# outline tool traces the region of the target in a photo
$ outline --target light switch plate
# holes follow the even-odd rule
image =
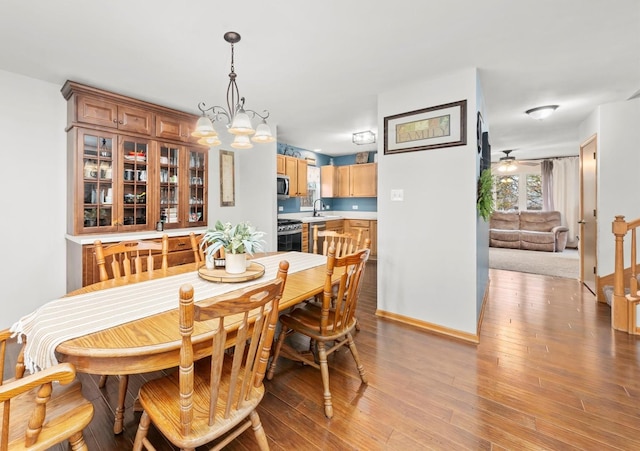
[[[278,206],[278,211],[281,212],[284,210],[283,206]]]
[[[358,210],[358,205],[352,205],[352,209],[354,210]]]
[[[403,201],[404,193],[403,194],[403,189],[392,189],[391,192],[391,201]]]

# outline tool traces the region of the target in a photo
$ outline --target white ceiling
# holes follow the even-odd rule
[[[69,79],[197,114],[197,103],[225,104],[231,51],[222,34],[235,30],[243,36],[235,48],[235,64],[241,96],[246,97],[248,109],[270,109],[270,122],[277,124],[279,142],[335,156],[377,148],[351,144],[351,133],[372,129],[381,141],[377,127],[377,94],[394,89],[400,84],[439,77],[467,67],[478,67],[484,93],[493,153],[512,148],[517,159],[578,154],[577,126],[599,105],[628,99],[640,90],[640,0],[450,0],[443,2],[420,0],[369,1],[359,0],[331,0],[308,2],[297,0],[217,2],[211,0],[169,1],[118,0],[104,1],[72,0],[1,0],[0,11],[0,69],[61,85]],[[553,116],[538,122],[524,115],[526,109],[550,103],[561,105]]]

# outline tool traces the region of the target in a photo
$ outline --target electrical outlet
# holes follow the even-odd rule
[[[352,205],[352,209],[354,210],[358,210],[358,205]]]
[[[327,205],[327,207],[326,205],[324,209],[326,210],[330,210],[330,205]]]
[[[278,211],[281,212],[285,209],[284,208],[283,206],[278,206]]]

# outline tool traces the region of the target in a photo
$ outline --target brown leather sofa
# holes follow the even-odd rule
[[[566,246],[568,236],[568,228],[561,225],[561,213],[557,211],[545,211],[501,212],[497,211],[492,214],[490,221],[490,246],[497,247],[554,252],[562,252]]]

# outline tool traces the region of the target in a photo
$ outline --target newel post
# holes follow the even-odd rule
[[[615,219],[612,223],[612,231],[615,236],[615,254],[614,277],[614,289],[612,303],[612,327],[617,330],[628,331],[628,313],[627,302],[624,290],[624,237],[628,230],[627,225],[623,215],[616,215]]]

